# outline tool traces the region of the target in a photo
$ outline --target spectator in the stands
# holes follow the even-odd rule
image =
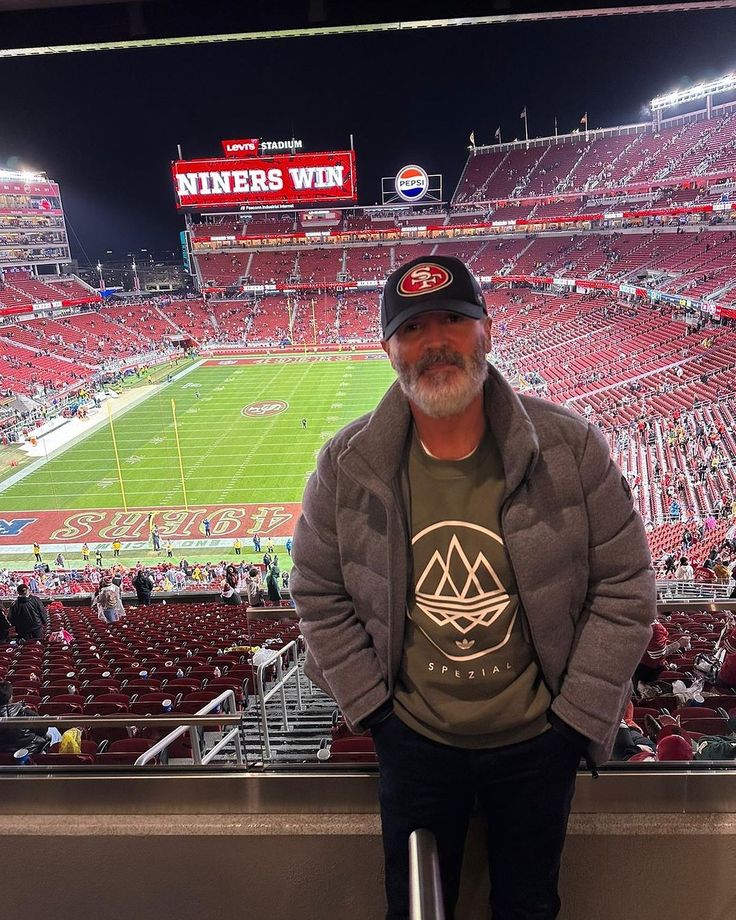
[[[26,583],[20,583],[17,587],[18,598],[11,606],[9,610],[9,622],[13,625],[20,640],[42,639],[44,627],[48,625],[48,615],[44,606],[39,599],[30,595]]]
[[[102,578],[99,588],[94,598],[93,605],[96,609],[99,618],[109,623],[114,623],[124,615],[124,609],[119,588],[113,583],[110,573],[106,573]]]
[[[612,754],[612,761],[627,761],[636,755],[642,752],[653,755],[655,750],[655,743],[643,732],[641,727],[633,719],[633,703],[629,701],[618,731]]]
[[[680,563],[675,572],[674,577],[676,581],[690,582],[694,580],[694,571],[692,566],[686,556],[682,556],[680,559]]]
[[[264,605],[262,586],[259,572],[257,568],[251,567],[245,579],[246,589],[249,607],[259,607]]]
[[[227,580],[223,580],[221,589],[220,598],[222,603],[228,605],[238,605],[242,604],[242,599],[238,591],[237,592]]]
[[[239,586],[239,574],[237,568],[232,564],[228,564],[225,570],[225,582],[235,591],[237,591]]]
[[[280,571],[277,564],[273,564],[270,568],[266,577],[266,586],[269,600],[273,603],[280,603],[281,599],[281,596],[279,588],[279,577]]]
[[[697,566],[694,571],[694,581],[702,583],[711,583],[717,581],[716,575],[713,570],[713,564],[710,559],[706,559],[702,564]]]
[[[667,668],[666,656],[680,651],[685,646],[689,647],[689,637],[678,640],[670,641],[669,634],[665,626],[657,619],[652,625],[652,635],[648,646],[633,676],[634,686],[637,687],[639,683],[650,683],[656,680],[660,673]]]
[[[137,570],[132,580],[132,584],[136,592],[138,603],[143,606],[149,606],[151,601],[151,597],[154,586],[154,581],[150,574],[145,568],[142,567]]]
[[[713,571],[716,577],[721,581],[728,581],[730,575],[729,570],[720,557],[717,557],[714,563]]]
[[[9,638],[11,625],[6,616],[4,610],[0,607],[0,643],[5,643],[9,641]]]
[[[725,635],[723,641],[723,647],[726,653],[723,661],[719,670],[717,685],[724,688],[736,689],[736,627],[732,627]]]
[[[15,727],[7,723],[0,728],[0,752],[7,754],[15,754],[18,750],[26,749],[31,755],[42,752],[50,742],[46,731],[25,727]],[[32,709],[20,702],[14,703],[12,684],[8,681],[2,680],[0,684],[0,719],[9,718],[35,717],[37,713]]]

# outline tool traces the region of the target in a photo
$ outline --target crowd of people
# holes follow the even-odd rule
[[[242,558],[236,563],[229,563],[225,560],[214,562],[193,562],[183,558],[180,562],[162,560],[154,565],[147,565],[140,561],[132,567],[116,564],[109,568],[87,562],[77,567],[51,569],[48,564],[38,561],[32,571],[0,569],[0,597],[14,596],[18,584],[25,584],[31,596],[68,596],[97,593],[108,578],[123,592],[139,592],[140,572],[151,584],[144,590],[150,593],[180,593],[190,591],[220,591],[227,580],[237,593],[248,595],[250,605],[258,605],[250,584],[255,580],[271,600],[280,600],[280,593],[289,587],[289,570],[280,566],[278,555],[264,552],[261,561],[255,563]]]

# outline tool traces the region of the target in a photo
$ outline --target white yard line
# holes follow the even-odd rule
[[[94,419],[90,425],[90,420],[73,419],[67,424],[39,438],[38,446],[43,453],[39,458],[0,483],[0,494],[42,468],[52,459],[60,455],[72,446],[79,443],[109,424],[105,402],[102,407],[97,412],[99,417]],[[168,381],[139,392],[133,390],[110,401],[113,418],[117,420],[168,385]],[[202,362],[199,361],[177,373],[173,378],[172,383],[184,377],[199,367]]]

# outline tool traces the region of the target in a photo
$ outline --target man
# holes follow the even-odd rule
[[[207,538],[211,536],[211,523],[209,519],[205,519],[203,522],[204,534]]]
[[[415,828],[428,827],[437,837],[447,916],[453,917],[468,819],[477,802],[487,819],[493,920],[547,920],[559,916],[558,873],[580,755],[592,766],[608,761],[631,688],[631,677],[648,643],[656,610],[655,580],[643,525],[633,508],[631,491],[598,428],[561,406],[517,394],[485,358],[491,344],[491,326],[479,284],[459,259],[439,256],[410,261],[388,277],[382,299],[383,346],[399,378],[375,410],[344,428],[322,450],[306,489],[294,539],[291,588],[308,648],[305,673],[335,698],[352,730],[371,729],[378,755],[389,919],[408,918],[408,837]]]
[[[33,546],[33,551],[36,563],[42,562],[40,543],[34,541]]]
[[[85,542],[82,547],[82,557],[83,563],[89,563],[90,555],[90,550],[88,544]]]
[[[29,594],[27,585],[21,582],[17,586],[18,599],[9,607],[9,622],[15,627],[19,640],[42,640],[44,627],[48,625],[49,621],[48,614],[42,602],[37,598]]]
[[[116,558],[120,557],[120,553],[122,546],[121,541],[115,539],[111,544],[113,552],[113,557]]]
[[[301,426],[302,429],[306,429],[308,424],[307,419],[306,417],[302,417],[300,422]]]
[[[242,544],[238,537],[233,541],[233,546],[235,555],[240,556],[242,548]]]
[[[132,584],[136,592],[138,603],[142,606],[149,606],[151,601],[151,597],[154,586],[154,581],[149,572],[144,567],[139,567],[132,581]]]

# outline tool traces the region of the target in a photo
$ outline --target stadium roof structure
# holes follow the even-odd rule
[[[671,92],[654,98],[650,103],[651,112],[656,112],[725,92],[736,90],[736,73],[730,73],[715,80],[699,83],[684,89]]]
[[[111,0],[85,0],[81,16],[62,9],[78,0],[0,0],[0,30],[4,47],[0,47],[0,59],[98,51],[123,50],[219,43],[334,36],[353,34],[496,25],[605,17],[725,10],[736,9],[736,0],[675,0],[671,2],[627,3],[623,1],[589,0],[589,8],[579,8],[565,0],[525,3],[525,12],[513,11],[487,14],[482,2],[439,3],[429,8],[436,15],[429,19],[426,4],[394,2],[391,9],[394,20],[381,20],[385,5],[365,3],[337,4],[331,9],[293,0],[279,3],[278,15],[262,17],[259,5],[211,3],[210,16],[202,16],[202,4],[193,0],[151,0],[135,5],[134,29],[127,16],[122,18],[115,11],[121,4]],[[4,18],[19,9],[33,11],[35,6],[48,8],[10,21]],[[255,13],[247,13],[255,5]]]

